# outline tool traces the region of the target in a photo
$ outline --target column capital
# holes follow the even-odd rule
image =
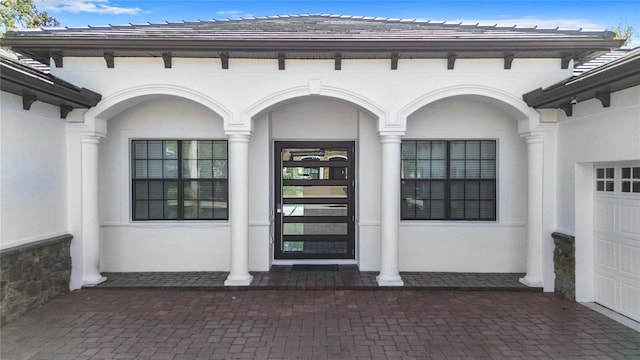
[[[239,142],[243,141],[243,140],[248,142],[249,140],[252,136],[252,132],[248,130],[229,130],[225,131],[225,133],[226,137],[227,135],[229,141],[235,141]]]
[[[544,140],[544,133],[539,131],[530,131],[532,132],[528,132],[520,134],[521,137],[525,139],[527,144],[534,143],[542,143]]]
[[[80,134],[84,138],[89,138],[94,137],[99,140],[101,138],[106,138],[107,134],[107,125],[106,121],[97,119],[93,119],[93,121],[89,122],[78,123],[74,122],[68,122],[66,125],[67,131],[71,133],[76,133]]]
[[[381,131],[378,133],[381,140],[381,142],[400,142],[405,133],[404,131]]]
[[[96,145],[100,143],[100,139],[104,138],[105,137],[95,135],[93,134],[83,134],[81,138],[81,142],[84,144],[96,144]]]

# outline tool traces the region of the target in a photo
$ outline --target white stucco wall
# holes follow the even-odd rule
[[[527,161],[526,143],[517,133],[517,121],[504,112],[491,105],[473,99],[463,98],[451,98],[430,104],[409,117],[406,138],[415,139],[493,139],[497,141],[497,221],[402,221],[400,229],[400,268],[404,271],[465,271],[488,272],[524,272],[526,263]]]
[[[557,220],[557,230],[575,236],[576,256],[576,301],[594,301],[594,277],[593,273],[594,251],[594,165],[606,163],[640,162],[640,86],[611,93],[611,106],[605,109],[596,98],[574,105],[572,118],[560,115],[558,135]]]
[[[640,159],[640,87],[634,87],[611,94],[611,104],[610,108],[604,108],[598,99],[592,99],[573,106],[573,117],[560,116],[558,136],[558,229],[573,235],[575,220],[575,215],[573,210],[574,198],[574,168],[576,164],[581,164],[635,160]]]
[[[499,190],[498,221],[494,223],[448,223],[402,222],[400,238],[400,270],[467,271],[524,271],[526,231],[526,146],[517,131],[532,131],[537,123],[536,113],[524,104],[520,95],[534,88],[548,86],[570,76],[571,69],[562,70],[558,59],[516,59],[511,70],[503,69],[503,59],[458,59],[453,70],[447,70],[444,59],[400,59],[398,70],[390,70],[389,60],[342,60],[342,71],[335,71],[333,60],[286,60],[286,70],[278,70],[277,60],[230,59],[229,70],[221,69],[219,59],[173,59],[172,69],[165,69],[160,58],[115,58],[115,69],[107,69],[103,58],[65,58],[64,67],[51,69],[54,74],[72,83],[92,89],[104,95],[102,102],[87,114],[107,122],[107,135],[100,145],[101,171],[102,271],[184,270],[229,270],[228,225],[221,223],[173,223],[133,224],[129,219],[128,138],[145,137],[226,138],[225,132],[238,131],[251,132],[249,202],[250,270],[267,270],[271,261],[271,239],[273,168],[273,140],[339,139],[356,141],[358,156],[358,263],[362,270],[378,270],[380,258],[380,174],[380,130],[404,133],[406,138],[496,138],[499,144]],[[169,94],[195,100],[157,101],[158,94]],[[178,255],[185,260],[170,262],[171,244],[180,244],[171,256]],[[144,249],[154,246],[153,256],[142,257]],[[192,244],[202,250],[197,256],[190,254]]]
[[[185,99],[167,98],[149,99],[122,112],[107,122],[107,137],[100,141],[100,213],[102,226],[101,233],[101,270],[109,272],[130,271],[223,271],[229,268],[229,227],[227,221],[172,222],[154,221],[131,221],[130,158],[130,139],[170,138],[175,139],[226,139],[221,118],[210,110],[194,102]]]
[[[60,118],[60,108],[40,102],[33,103],[29,111],[23,110],[21,97],[3,91],[0,100],[0,213],[1,217],[0,234],[0,248],[6,248],[44,239],[69,232],[67,223],[66,178],[66,148],[65,121]]]

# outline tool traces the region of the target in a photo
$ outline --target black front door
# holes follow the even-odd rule
[[[275,238],[275,259],[355,259],[355,222],[354,195],[355,181],[354,160],[355,142],[326,142],[309,141],[305,142],[275,142]]]

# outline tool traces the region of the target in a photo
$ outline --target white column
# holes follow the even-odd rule
[[[228,134],[229,154],[229,212],[231,239],[231,250],[230,273],[225,281],[225,286],[250,286],[253,277],[249,274],[249,152],[249,146],[250,134],[246,133]]]
[[[382,154],[381,195],[381,253],[380,272],[376,279],[379,286],[403,286],[403,282],[399,273],[398,243],[399,237],[400,207],[400,201],[401,141],[401,134],[381,134]]]
[[[542,287],[543,283],[542,272],[543,210],[543,188],[544,168],[543,164],[544,148],[543,137],[540,135],[528,135],[526,138],[528,158],[528,166],[527,227],[527,261],[526,276],[520,279],[520,282],[531,287]]]
[[[100,273],[100,232],[98,200],[98,183],[99,175],[98,171],[99,153],[99,136],[84,136],[81,140],[81,196],[82,218],[81,222],[82,230],[82,243],[83,265],[82,286],[94,286],[106,280]]]

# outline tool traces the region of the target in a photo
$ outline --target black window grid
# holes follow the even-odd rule
[[[142,140],[132,140],[132,217],[134,221],[160,220],[228,220],[228,153],[227,142],[222,140]],[[198,149],[185,156],[185,145],[195,141]],[[185,160],[193,162],[196,166],[195,170],[184,164]],[[157,147],[159,142],[163,148],[162,155],[158,155]],[[210,149],[210,154],[203,154],[202,150]],[[147,166],[142,170],[140,166]],[[185,176],[186,171],[190,172]]]
[[[497,217],[496,173],[496,140],[408,140],[402,142],[402,161],[401,220],[450,220],[495,221]],[[426,168],[418,163],[427,159],[431,161],[431,166],[436,161],[444,160],[446,168],[442,177],[440,166],[434,174],[433,165],[427,172],[418,170]],[[439,151],[437,156],[433,157],[433,151],[425,151],[429,144],[445,145],[444,157]],[[477,156],[467,151],[468,144],[478,148]],[[452,145],[465,148],[461,153],[453,154]],[[452,169],[452,161],[458,161],[457,165],[463,165],[461,174],[460,168]],[[429,174],[429,178],[420,178],[424,174]],[[469,170],[469,164],[473,164],[473,171]]]

